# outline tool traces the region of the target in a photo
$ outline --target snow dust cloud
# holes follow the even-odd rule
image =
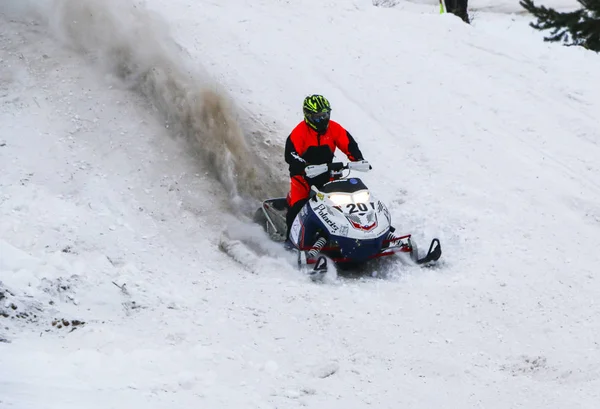
[[[269,196],[280,195],[285,187],[284,180],[275,166],[258,158],[268,156],[257,152],[245,135],[257,138],[257,132],[244,132],[234,103],[219,86],[201,67],[191,65],[191,60],[186,59],[185,51],[169,36],[167,25],[160,17],[144,9],[143,5],[126,0],[7,0],[0,5],[0,11],[12,18],[25,18],[48,26],[51,34],[64,44],[89,58],[94,64],[122,82],[128,88],[144,97],[160,114],[171,136],[183,136],[190,146],[190,154],[199,156],[225,188],[232,199],[242,203],[248,199],[261,200]]]

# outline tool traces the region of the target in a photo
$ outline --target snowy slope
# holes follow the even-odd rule
[[[600,90],[598,55],[543,42],[522,16],[480,13],[472,26],[436,13],[435,5],[403,3],[393,8],[374,8],[369,1],[143,1],[133,8],[125,1],[36,1],[27,3],[9,1],[0,6],[0,295],[0,340],[0,394],[0,408],[201,407],[238,408],[314,407],[595,408],[599,399],[600,354],[595,336],[600,328],[596,298],[600,287],[595,272],[600,222],[599,134]],[[230,240],[241,264],[221,252],[221,232],[253,242],[262,236],[242,220],[257,198],[286,192],[285,170],[280,157],[287,132],[300,120],[300,100],[310,92],[323,92],[333,103],[334,118],[349,128],[375,169],[363,178],[390,206],[397,227],[424,242],[437,235],[445,248],[443,269],[422,271],[399,266],[389,280],[336,281],[318,287],[295,273],[287,255],[258,257]]]

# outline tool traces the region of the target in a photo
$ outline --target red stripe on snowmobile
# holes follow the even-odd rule
[[[386,239],[382,242],[386,243],[398,241],[404,239],[410,238],[411,236],[411,234],[407,234],[407,235],[402,236],[389,240],[391,239]]]

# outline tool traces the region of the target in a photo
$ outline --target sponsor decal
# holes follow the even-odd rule
[[[347,237],[349,229],[347,225],[344,225],[340,227],[340,232],[338,233],[342,236]]]
[[[301,162],[306,163],[306,162],[302,157],[298,155],[299,154],[295,152],[291,152],[291,155],[297,160]]]
[[[339,228],[335,222],[329,218],[329,213],[327,209],[327,205],[321,204],[314,209],[322,220],[331,228],[333,232],[338,232]]]

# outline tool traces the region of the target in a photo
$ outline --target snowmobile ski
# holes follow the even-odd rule
[[[434,238],[431,243],[428,251],[427,255],[422,258],[417,260],[416,263],[419,265],[424,265],[436,261],[440,258],[442,253],[440,241],[436,238]]]
[[[325,276],[327,272],[327,260],[324,256],[320,256],[317,260],[315,264],[313,269],[309,271],[309,275],[312,281],[321,281]]]

